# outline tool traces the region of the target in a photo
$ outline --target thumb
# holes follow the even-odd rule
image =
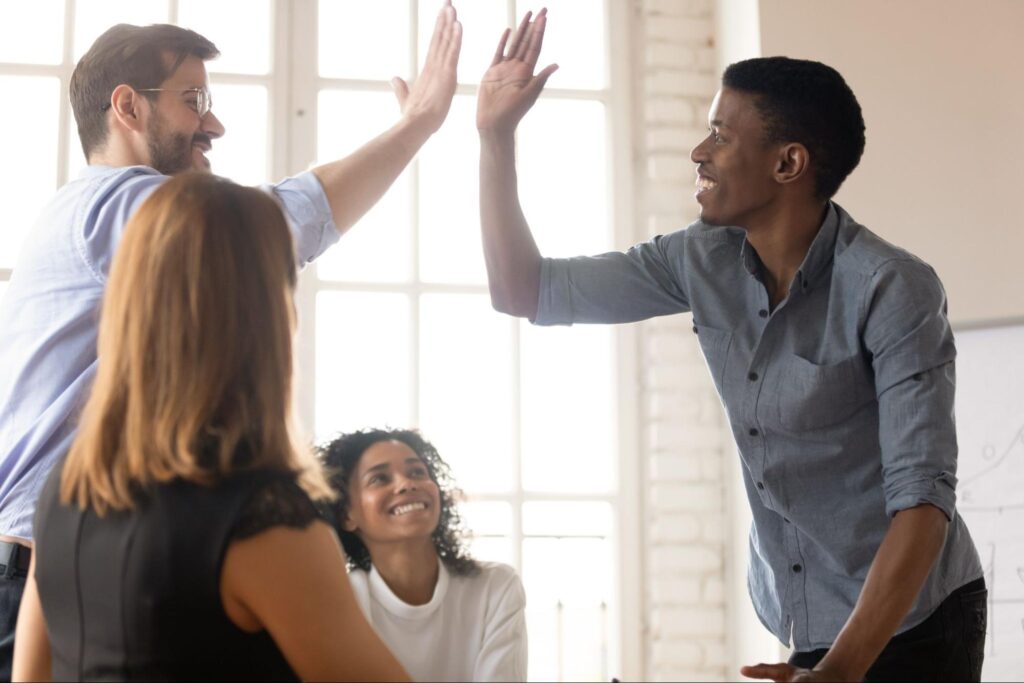
[[[550,77],[560,67],[556,64],[551,64],[543,69],[543,70],[534,77],[533,84],[538,93],[545,87],[546,83]]]
[[[409,86],[401,77],[394,77],[390,83],[401,108],[404,110],[406,101],[409,94]]]

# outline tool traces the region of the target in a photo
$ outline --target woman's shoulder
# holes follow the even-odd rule
[[[525,604],[525,594],[520,577],[514,568],[506,564],[498,562],[476,561],[477,570],[471,574],[453,577],[453,583],[463,585],[465,591],[477,592],[493,602],[509,602],[518,605]]]
[[[320,511],[304,489],[300,486],[294,473],[268,470],[259,470],[241,476],[240,483],[245,491],[245,499],[231,534],[233,540],[241,540],[255,535],[272,527],[281,526],[303,529],[321,517]]]

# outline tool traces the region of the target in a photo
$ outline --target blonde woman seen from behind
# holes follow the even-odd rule
[[[316,460],[294,441],[290,415],[296,269],[291,236],[278,204],[264,193],[205,174],[183,174],[158,188],[128,225],[113,264],[100,322],[98,375],[67,461],[54,469],[41,494],[35,524],[36,547],[17,626],[14,679],[190,680],[203,679],[407,680],[408,676],[365,621],[345,578],[345,558],[334,533],[317,515],[313,500],[332,495]]]

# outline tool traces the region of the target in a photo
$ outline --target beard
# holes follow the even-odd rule
[[[150,166],[164,175],[172,175],[193,169],[192,148],[193,142],[209,137],[201,133],[191,136],[182,133],[166,132],[162,120],[159,116],[155,116],[150,119],[147,132]]]

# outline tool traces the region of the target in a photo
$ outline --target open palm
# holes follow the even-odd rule
[[[542,46],[546,22],[546,10],[542,10],[532,22],[530,12],[526,14],[510,44],[510,30],[506,29],[501,38],[490,67],[484,75],[479,88],[477,114],[477,127],[483,133],[508,133],[514,131],[519,122],[536,101],[548,78],[558,67],[553,64],[534,74]]]

